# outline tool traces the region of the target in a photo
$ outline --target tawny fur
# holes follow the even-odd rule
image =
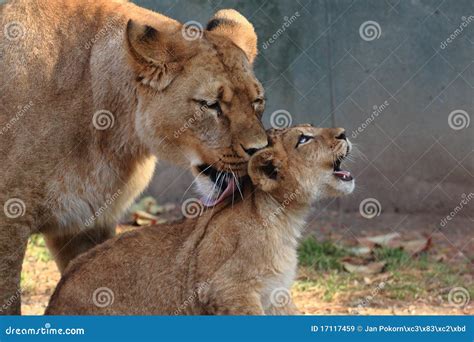
[[[157,157],[184,166],[206,163],[222,170],[232,168],[241,173],[248,158],[244,148],[261,148],[268,143],[259,119],[263,109],[263,88],[253,75],[251,62],[255,58],[256,37],[251,24],[232,11],[222,12],[236,17],[235,27],[239,27],[238,32],[250,37],[244,41],[229,34],[222,25],[201,33],[201,37],[194,40],[184,39],[182,23],[124,1],[92,0],[15,0],[1,5],[0,68],[0,206],[6,206],[8,200],[15,199],[22,206],[20,214],[0,215],[0,314],[20,314],[20,271],[28,237],[33,232],[43,232],[61,271],[77,255],[112,236],[117,219],[151,179]],[[99,131],[94,124],[94,117],[100,110],[112,113],[113,126]],[[223,114],[219,116],[208,108],[200,108],[200,100],[222,101]],[[107,203],[107,209],[95,215]]]
[[[50,301],[46,314],[114,315],[173,315],[210,314],[231,315],[294,314],[298,312],[289,295],[297,267],[297,242],[304,225],[304,219],[312,202],[318,199],[348,194],[354,189],[354,181],[343,182],[332,175],[334,159],[346,155],[351,146],[347,141],[335,138],[341,134],[342,129],[321,129],[308,126],[300,126],[271,133],[271,146],[255,154],[249,161],[250,182],[246,180],[242,200],[234,202],[230,199],[216,207],[205,211],[201,217],[171,225],[160,225],[129,231],[106,242],[74,260],[63,276]],[[313,140],[295,148],[302,133],[314,136]]]

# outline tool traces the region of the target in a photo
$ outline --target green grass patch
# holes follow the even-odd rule
[[[343,270],[342,265],[340,262],[341,258],[349,254],[347,250],[334,244],[333,242],[328,241],[318,242],[315,238],[311,237],[302,241],[298,249],[299,265],[306,267],[311,267],[317,270],[325,271],[332,270]]]
[[[33,256],[36,260],[44,262],[47,262],[53,259],[47,248],[43,237],[39,234],[36,234],[31,236],[28,242],[28,246],[27,247],[29,251],[31,256]]]
[[[374,248],[371,261],[381,261],[386,262],[385,274],[387,278],[382,296],[393,300],[406,301],[432,296],[434,298],[441,294],[446,298],[445,290],[457,286],[461,286],[467,289],[471,296],[474,297],[474,288],[472,283],[466,281],[464,275],[469,273],[469,262],[455,265],[437,261],[427,252],[414,257],[400,248],[383,248]],[[303,274],[295,284],[295,291],[309,291],[317,293],[326,301],[330,302],[339,296],[348,296],[352,298],[353,293],[362,298],[373,289],[374,284],[364,284],[364,278],[371,278],[378,275],[368,276],[360,274],[352,274],[343,270],[341,259],[351,255],[351,251],[347,248],[337,245],[330,241],[317,241],[313,236],[301,241],[298,251],[299,264]]]
[[[375,248],[373,251],[375,260],[379,261],[383,261],[387,263],[386,269],[392,271],[400,268],[401,267],[409,266],[413,261],[412,257],[406,252],[399,248],[389,248],[383,247],[381,248]]]

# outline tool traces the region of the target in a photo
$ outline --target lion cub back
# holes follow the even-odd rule
[[[137,314],[166,314],[167,308],[172,313],[180,299],[181,274],[182,270],[175,265],[175,259],[188,235],[192,230],[192,223],[187,221],[180,224],[154,226],[128,231],[111,239],[76,258],[69,266],[55,289],[45,313],[47,315],[88,315]],[[150,312],[150,305],[152,299],[155,312]]]

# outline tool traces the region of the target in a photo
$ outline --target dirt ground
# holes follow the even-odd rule
[[[471,300],[474,290],[473,278],[474,274],[473,221],[469,218],[456,218],[445,231],[440,231],[432,215],[416,215],[384,214],[382,218],[371,220],[364,219],[357,213],[341,213],[317,209],[309,221],[305,236],[313,236],[318,241],[326,241],[321,256],[315,256],[315,264],[319,264],[320,259],[329,258],[328,267],[319,268],[304,266],[300,267],[298,277],[292,290],[292,297],[303,314],[336,315],[358,314],[365,315],[449,315],[474,314],[474,308]],[[382,257],[388,265],[383,271],[375,274],[352,274],[340,268],[337,259],[330,256],[335,247],[336,251],[341,246],[353,246],[360,237],[391,233],[395,231],[406,239],[424,236],[432,237],[432,245],[428,251],[414,258],[403,259],[403,254],[390,252]],[[30,240],[22,272],[22,305],[23,315],[41,315],[60,277],[54,262],[45,247],[42,238],[35,236]],[[468,296],[461,305],[448,300],[450,290],[459,287],[465,289]],[[384,288],[377,287],[383,282]]]

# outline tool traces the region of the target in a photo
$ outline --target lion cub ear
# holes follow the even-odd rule
[[[217,11],[208,23],[207,30],[211,31],[226,37],[232,41],[236,45],[243,50],[251,64],[252,64],[257,54],[257,37],[253,25],[243,16],[238,12],[232,9],[226,9]]]
[[[173,80],[183,68],[183,61],[190,54],[191,46],[188,46],[180,34],[176,34],[176,32],[160,32],[151,26],[143,25],[131,20],[127,22],[126,37],[127,47],[132,67],[137,75],[137,80],[144,84],[160,91],[164,90]]]
[[[259,152],[252,156],[249,162],[248,169],[248,173],[251,179],[253,184],[258,187],[265,192],[270,192],[274,190],[278,187],[279,170],[281,166],[281,162],[276,158],[274,149],[267,148]]]

